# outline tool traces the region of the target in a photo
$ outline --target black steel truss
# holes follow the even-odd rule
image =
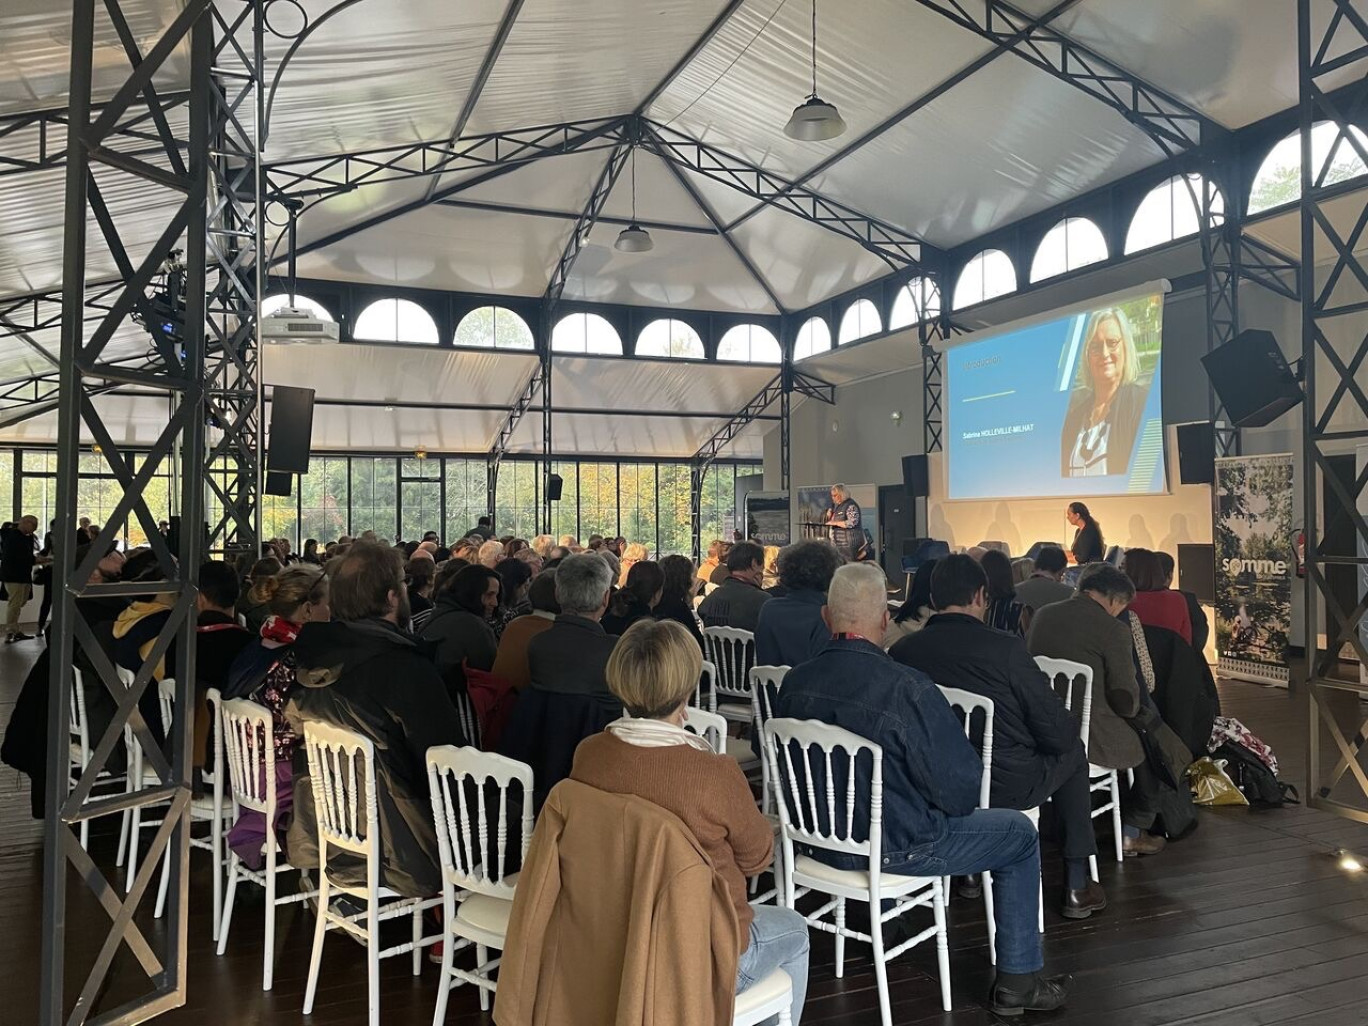
[[[1368,466],[1358,469],[1348,486],[1330,467],[1331,456],[1368,442],[1368,395],[1365,391],[1368,338],[1363,315],[1368,309],[1368,264],[1361,252],[1368,221],[1368,190],[1326,187],[1327,172],[1343,146],[1365,161],[1368,153],[1355,134],[1368,112],[1368,6],[1363,0],[1338,0],[1324,28],[1313,28],[1311,0],[1298,0],[1298,17],[1301,135],[1301,263],[1303,410],[1302,466],[1305,537],[1304,623],[1309,706],[1308,804],[1368,823],[1368,774],[1364,767],[1365,729],[1359,703],[1366,688],[1346,677],[1339,658],[1347,645],[1367,665],[1368,649],[1359,631],[1368,613],[1368,597],[1361,585],[1368,562],[1368,521],[1359,502],[1368,487]],[[1340,507],[1335,515],[1348,519],[1356,545],[1352,551],[1328,551],[1321,528],[1333,515],[1318,502],[1326,488]],[[1342,605],[1331,582],[1331,568],[1353,567],[1359,597],[1352,609]],[[1336,126],[1337,137],[1324,161],[1317,164],[1311,143],[1312,128],[1324,120]],[[1331,96],[1323,83],[1348,69],[1357,71],[1357,86],[1349,95]],[[1322,752],[1327,738],[1337,764],[1328,770]]]
[[[916,0],[920,5],[939,14],[1082,91],[1113,108],[1129,122],[1145,132],[1164,153],[1171,156],[1200,144],[1204,139],[1224,133],[1224,129],[1188,105],[1139,78],[1131,72],[1003,0]]]
[[[44,868],[44,918],[40,1020],[43,1025],[140,1022],[184,1003],[191,753],[196,590],[193,577],[201,556],[200,531],[183,530],[174,553],[160,534],[143,491],[160,466],[182,460],[198,466],[204,446],[204,385],[206,246],[211,121],[217,118],[211,81],[213,28],[211,0],[188,1],[149,49],[142,53],[117,0],[102,5],[125,50],[129,70],[122,86],[96,113],[91,104],[96,0],[74,0],[70,71],[70,142],[67,157],[62,321],[58,400],[57,537],[74,537],[82,428],[93,436],[109,472],[124,492],[79,566],[72,546],[57,547],[53,573],[58,586],[52,630]],[[93,635],[78,598],[158,593],[170,612],[128,687],[124,685]],[[164,809],[163,818],[128,895],[122,901],[77,840],[79,823],[140,807]],[[109,148],[109,134],[142,104],[151,114],[161,103],[151,82],[169,56],[189,40],[190,88],[188,127],[182,138],[165,137],[158,153],[135,157]],[[175,406],[160,436],[134,470],[129,451],[116,443],[91,399],[95,394],[120,381],[159,389]],[[68,736],[74,648],[78,643],[93,664],[98,683],[87,674],[86,684],[107,688],[118,708],[74,787],[68,782]],[[69,868],[83,879],[113,920],[73,1007],[66,1009],[66,904]],[[131,180],[163,189],[164,230],[136,265],[103,201],[103,189]],[[134,517],[143,526],[164,580],[125,584],[89,583],[101,553]],[[114,797],[91,798],[95,778],[107,765],[126,726],[142,747],[153,783]],[[175,679],[175,716],[167,757],[149,730],[138,704],[174,643],[175,653],[164,672]],[[119,949],[125,944],[149,979],[149,990],[116,1008],[98,1008]],[[90,319],[86,303],[88,251],[103,243],[123,276],[101,316]],[[154,341],[144,368],[104,360],[106,345],[120,326],[139,315]],[[133,919],[168,850],[171,854],[166,926],[160,936],[147,937]],[[202,521],[203,487],[195,473],[181,475],[176,507],[188,525]],[[180,312],[178,327],[166,328],[155,315],[158,298]],[[174,261],[181,290],[157,278]],[[99,238],[88,238],[92,218]]]
[[[573,264],[587,242],[594,226],[636,144],[635,138],[628,138],[614,148],[602,168],[584,208],[578,216],[555,268],[552,273],[542,302],[551,309],[559,302],[566,286]]]
[[[502,461],[507,454],[513,437],[523,417],[532,407],[538,396],[545,390],[549,396],[550,365],[548,360],[542,359],[508,412],[497,433],[487,457],[487,483],[489,510],[492,516],[494,508],[498,474]],[[544,421],[550,420],[544,416]]]
[[[29,172],[49,170],[65,166],[70,120],[70,110],[64,107],[0,116],[0,178]],[[173,112],[184,113],[190,95],[185,90],[155,96],[145,109],[127,112],[109,131],[105,145],[112,150],[137,158],[153,157],[165,152],[167,139],[171,137],[168,115]],[[105,104],[92,104],[93,112],[103,113]],[[172,140],[183,155],[183,146]]]
[[[1216,182],[1204,179],[1197,183],[1188,175],[1184,181],[1199,213],[1199,237],[1205,277],[1206,349],[1208,353],[1230,342],[1239,332],[1239,302],[1241,239],[1241,219],[1238,210],[1230,210],[1219,224],[1215,208]],[[1209,414],[1215,436],[1217,454],[1224,456],[1238,454],[1240,447],[1239,430],[1228,422],[1225,410],[1214,390],[1209,389]],[[1200,184],[1202,196],[1194,195]]]

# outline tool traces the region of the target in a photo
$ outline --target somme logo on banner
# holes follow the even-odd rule
[[[1290,632],[1293,553],[1293,466],[1291,454],[1218,459],[1216,466],[1216,511],[1215,515],[1217,647],[1223,673],[1280,683],[1288,681],[1286,653]]]

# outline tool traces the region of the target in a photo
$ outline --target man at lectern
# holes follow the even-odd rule
[[[831,487],[830,494],[833,506],[826,512],[823,523],[833,528],[831,539],[843,556],[851,560],[856,559],[863,543],[863,531],[861,525],[861,509],[857,502],[851,497],[845,485],[838,482]]]

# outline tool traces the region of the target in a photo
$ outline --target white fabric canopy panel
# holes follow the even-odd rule
[[[584,357],[556,356],[553,360],[552,396],[556,408],[603,410],[603,417],[613,419],[616,410],[646,410],[667,413],[717,413],[729,416],[740,409],[776,376],[777,368],[771,365],[715,364],[661,360],[622,360],[609,357]]]
[[[555,414],[553,418],[553,449],[556,455],[592,458],[617,457],[691,457],[725,423],[725,419],[683,418],[664,416],[631,416],[620,414]],[[721,455],[727,458],[760,459],[764,432],[775,425],[773,421],[757,421],[745,428]],[[521,421],[509,450],[520,453],[540,453],[542,449],[541,418],[530,416]]]
[[[312,447],[315,451],[357,451],[412,452],[421,447],[431,452],[482,453],[488,450],[506,414],[496,411],[450,410],[401,408],[390,411],[374,408],[316,405],[314,411]]]
[[[642,147],[635,152],[637,204],[637,215],[641,220],[672,223],[703,227],[712,226],[706,211],[686,192],[663,160]],[[632,218],[632,158],[630,156],[601,212],[607,217]]]
[[[840,346],[802,361],[800,370],[839,386],[923,365],[917,329],[911,328],[868,341]]]

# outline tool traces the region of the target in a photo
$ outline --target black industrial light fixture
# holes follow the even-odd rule
[[[802,141],[822,141],[836,138],[846,131],[847,126],[836,107],[820,98],[817,91],[817,17],[816,0],[812,0],[812,44],[811,55],[812,89],[807,100],[795,108],[783,131],[790,138]]]
[[[633,145],[631,157],[631,180],[632,216],[630,224],[620,232],[614,244],[614,248],[621,252],[632,253],[641,253],[653,250],[653,241],[649,233],[637,223],[636,206],[636,180],[635,176],[636,146]]]

